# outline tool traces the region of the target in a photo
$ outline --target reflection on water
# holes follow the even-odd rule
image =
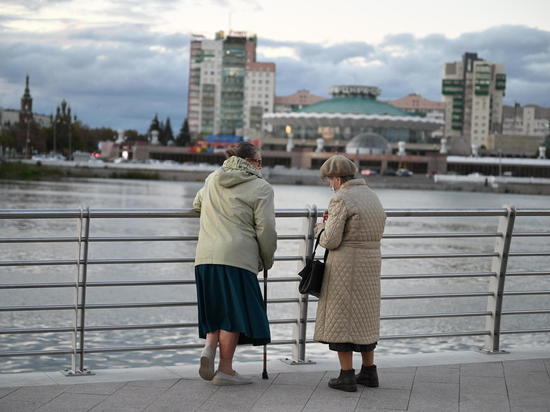
[[[200,183],[101,180],[94,179],[57,182],[0,182],[0,209],[71,209],[87,206],[92,208],[161,209],[189,208]],[[550,197],[498,194],[387,190],[377,190],[386,208],[497,208],[505,204],[533,208],[549,208]],[[93,219],[90,236],[168,236],[197,234],[197,219]],[[87,348],[103,348],[139,345],[163,345],[200,343],[195,328],[173,328],[142,331],[100,331],[86,333]],[[86,325],[93,326],[196,322],[196,307],[170,307],[139,309],[93,309],[87,311]],[[139,302],[195,301],[195,286],[89,287],[87,299],[88,304]],[[143,264],[139,265],[89,265],[88,282],[107,281],[193,279],[193,264]],[[190,257],[194,255],[195,242],[150,242],[106,243],[100,242],[90,245],[90,258]],[[385,233],[436,232],[496,232],[497,218],[390,218]],[[384,239],[383,254],[492,252],[494,238],[477,239]],[[128,352],[87,355],[87,368],[104,368],[178,364],[196,360],[198,350],[147,352]],[[486,310],[486,298],[459,298],[453,299],[384,300],[382,307],[382,315],[437,313],[478,312]],[[383,274],[491,271],[490,258],[464,259],[428,259],[384,260]],[[382,322],[382,335],[485,330],[485,317],[477,317],[412,320],[390,320]],[[488,278],[463,278],[459,279],[387,280],[382,282],[383,295],[434,292],[487,291]],[[54,219],[50,220],[0,220],[1,237],[76,236],[79,229],[77,219]],[[483,344],[483,337],[394,340],[380,342],[378,352],[405,353],[466,349]],[[74,287],[33,289],[0,290],[1,306],[45,305],[74,305]],[[0,328],[72,327],[74,318],[73,310],[0,312]],[[16,268],[0,268],[0,283],[55,282],[75,282],[76,266],[29,266]],[[26,244],[1,245],[0,260],[29,260],[76,259],[76,245],[61,243]],[[0,351],[16,351],[71,349],[71,333],[0,335]],[[275,186],[277,208],[303,208],[307,204],[327,205],[331,192],[325,187]],[[60,369],[69,366],[69,356],[19,357],[2,360],[1,372]],[[546,328],[550,320],[549,315],[505,316],[502,329]],[[506,297],[504,309],[549,309],[548,298],[543,295]],[[506,290],[550,290],[550,277],[516,277],[507,279]],[[528,345],[548,345],[550,338],[548,334],[506,335],[501,340],[506,349]],[[547,270],[549,257],[510,258],[509,271]],[[512,251],[549,251],[544,238],[522,238],[513,240]],[[539,231],[548,226],[549,219],[520,217],[516,222],[516,231]],[[270,319],[295,318],[295,304],[278,304],[268,306]],[[269,297],[287,297],[296,295],[296,283],[270,283]],[[302,219],[286,218],[277,221],[279,234],[295,234],[301,231]],[[271,272],[271,276],[294,276],[297,272],[296,262],[278,262]],[[241,361],[259,361],[261,354],[260,348],[244,347],[238,350],[237,359]],[[298,255],[300,243],[293,241],[280,241],[277,255]],[[273,339],[289,339],[293,332],[293,325],[272,325]],[[309,358],[327,357],[327,346],[312,343],[307,349]],[[268,350],[271,357],[291,356],[291,346],[274,346]],[[315,316],[315,304],[310,304],[309,317]],[[308,325],[308,337],[312,338],[313,324]]]

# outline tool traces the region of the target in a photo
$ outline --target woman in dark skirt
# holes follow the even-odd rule
[[[195,261],[195,275],[197,289],[199,336],[207,341],[201,355],[199,373],[202,378],[218,385],[234,385],[252,383],[232,369],[232,361],[237,344],[250,343],[254,345],[263,345],[270,342],[269,326],[257,278],[258,271],[272,268],[277,236],[275,229],[274,198],[272,187],[262,178],[260,171],[262,163],[260,150],[251,143],[243,142],[227,152],[228,158],[221,167],[207,177],[204,185],[197,194],[194,203],[194,208],[200,211],[200,229]],[[220,349],[218,371],[214,371],[214,361],[218,344]]]

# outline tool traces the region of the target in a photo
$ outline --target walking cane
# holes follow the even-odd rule
[[[263,364],[262,379],[266,380],[269,379],[267,369],[267,346],[268,345],[264,344],[263,349]],[[264,301],[264,308],[266,312],[266,316],[267,314],[267,281],[268,271],[264,269],[263,274],[263,281],[264,291],[263,295]]]

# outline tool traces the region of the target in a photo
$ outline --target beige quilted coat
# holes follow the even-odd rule
[[[386,215],[377,195],[368,187],[363,179],[353,179],[343,184],[340,190],[331,198],[328,209],[328,219],[325,224],[319,224],[316,228],[317,234],[324,226],[325,230],[321,236],[320,244],[329,250],[325,273],[320,298],[318,303],[314,339],[321,342],[365,344],[375,343],[379,338],[380,298],[380,273],[381,267],[380,240],[384,230]]]

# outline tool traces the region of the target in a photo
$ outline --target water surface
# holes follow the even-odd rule
[[[0,209],[73,209],[83,207],[98,209],[173,209],[190,208],[200,183],[90,179],[53,182],[0,182]],[[521,208],[550,208],[550,196],[379,189],[377,193],[387,209],[416,208],[499,208],[508,203]],[[90,236],[159,236],[194,235],[198,231],[197,219],[93,219]],[[143,345],[159,345],[201,343],[194,328],[90,332],[86,334],[87,347],[98,348]],[[143,309],[99,309],[87,311],[86,325],[119,325],[196,322],[196,307],[172,307]],[[104,303],[186,301],[196,300],[194,286],[152,286],[146,287],[97,287],[88,289],[87,304]],[[145,264],[141,265],[89,265],[88,281],[193,279],[193,264]],[[190,257],[194,255],[195,242],[132,242],[128,243],[93,243],[90,247],[90,258]],[[436,232],[495,232],[499,218],[389,218],[386,233]],[[104,368],[179,364],[196,361],[197,349],[148,352],[125,352],[87,355],[86,367]],[[387,239],[382,242],[383,254],[410,253],[461,253],[494,251],[494,238],[433,240]],[[473,312],[486,311],[487,299],[476,297],[451,299],[384,300],[382,306],[382,315]],[[491,271],[491,258],[430,259],[384,260],[383,274]],[[415,320],[390,320],[382,322],[382,335],[485,330],[485,317],[467,317]],[[488,278],[409,280],[386,280],[382,282],[382,295],[488,290]],[[0,220],[0,237],[78,236],[79,226],[77,219],[54,219],[50,220]],[[483,337],[417,339],[382,341],[377,351],[387,353],[406,353],[472,349],[483,344]],[[23,244],[0,244],[0,260],[31,260],[74,259],[77,254],[76,245],[59,243]],[[77,274],[75,266],[0,267],[0,283],[55,282],[74,282]],[[74,304],[74,288],[0,290],[1,306]],[[0,312],[0,328],[69,327],[74,321],[73,311],[50,311]],[[325,209],[332,194],[327,187],[274,185],[276,208],[294,209],[313,204]],[[72,335],[68,333],[0,335],[0,351],[70,349]],[[61,369],[70,365],[69,355],[2,359],[0,372]],[[502,329],[527,329],[548,327],[550,317],[546,315],[504,317]],[[527,345],[542,346],[550,344],[550,334],[503,335],[502,346],[508,350]],[[549,297],[543,295],[510,297],[505,300],[505,309],[550,309]],[[550,277],[524,277],[507,279],[506,290],[550,290]],[[548,257],[510,258],[509,271],[547,270],[550,261]],[[547,237],[514,239],[512,251],[549,251]],[[548,231],[550,218],[521,218],[516,221],[516,231]],[[303,219],[278,219],[278,234],[296,234],[302,232]],[[296,293],[296,283],[273,283],[269,290],[269,297],[294,297]],[[290,318],[296,316],[296,304],[269,305],[269,318]],[[298,270],[296,262],[277,262],[270,276],[295,276]],[[261,351],[257,348],[245,347],[238,350],[237,359],[241,361],[259,361]],[[277,255],[297,255],[300,251],[300,242],[280,241]],[[290,339],[294,330],[292,325],[273,325],[272,330],[273,339]],[[308,357],[313,359],[332,356],[323,344],[308,345]],[[292,346],[274,346],[269,349],[271,357],[291,356]],[[309,317],[315,317],[315,304],[310,304]],[[308,337],[312,338],[313,324],[308,324]]]

